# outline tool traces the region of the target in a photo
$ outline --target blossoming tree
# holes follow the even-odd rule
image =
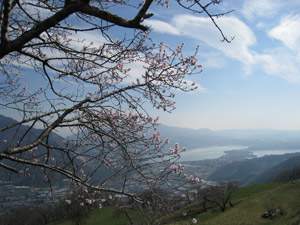
[[[142,22],[153,15],[147,11],[155,4],[168,8],[168,1],[156,0],[32,0],[3,0],[1,4],[0,25],[1,29],[0,50],[0,103],[2,112],[13,116],[19,120],[0,128],[0,135],[13,130],[14,134],[3,140],[0,152],[0,167],[15,173],[24,173],[31,168],[41,168],[47,182],[51,182],[51,173],[58,173],[69,179],[74,183],[102,192],[126,195],[138,201],[128,187],[134,182],[150,188],[160,184],[169,174],[182,172],[181,165],[176,165],[176,160],[183,150],[177,145],[169,151],[163,150],[163,146],[168,143],[156,129],[159,121],[148,114],[145,106],[151,106],[157,109],[169,112],[175,109],[174,90],[180,90],[186,92],[197,89],[197,84],[187,81],[187,76],[201,72],[202,68],[197,59],[198,46],[191,56],[183,56],[183,44],[174,49],[163,43],[155,44],[149,36],[149,28]],[[198,0],[191,1],[177,0],[178,4],[192,12],[205,13],[219,29],[214,19],[222,14],[211,15],[208,10],[210,6],[221,3],[214,0],[204,5]],[[62,130],[73,135],[60,143],[50,141],[53,134]],[[133,19],[128,19],[117,14],[121,9],[123,13],[129,9],[135,13]],[[118,179],[119,188],[110,186],[110,182]],[[37,126],[41,131],[33,136],[32,131]],[[101,178],[103,169],[109,172]],[[222,37],[226,40],[220,29]]]

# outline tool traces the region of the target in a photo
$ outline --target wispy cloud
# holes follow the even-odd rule
[[[169,24],[162,22],[162,24],[167,24],[168,29],[163,29],[157,26],[158,22],[150,20],[148,22],[155,31],[167,33],[175,35],[180,35],[198,40],[210,47],[217,50],[225,56],[232,59],[240,61],[244,66],[244,71],[245,75],[253,73],[253,69],[260,69],[269,75],[277,76],[294,83],[300,83],[300,56],[299,52],[300,48],[300,14],[289,15],[282,18],[278,25],[267,31],[267,36],[280,41],[283,45],[275,48],[262,49],[261,53],[256,52],[253,47],[256,45],[256,37],[254,33],[243,21],[234,16],[222,17],[216,21],[228,37],[235,36],[234,40],[229,44],[220,41],[221,37],[220,34],[209,18],[200,17],[188,15],[178,15],[170,20]],[[212,59],[209,61],[207,56],[207,62],[213,66],[217,65],[219,69],[223,64],[218,64]],[[267,8],[268,1],[263,1],[259,5],[259,9]]]
[[[177,28],[185,35],[199,40],[204,42],[211,47],[215,48],[223,52],[227,56],[238,60],[246,64],[253,62],[253,58],[251,53],[248,48],[256,43],[256,39],[254,34],[248,26],[235,17],[222,17],[222,19],[218,20],[218,24],[222,29],[227,37],[235,37],[233,41],[229,44],[225,42],[221,42],[221,37],[219,32],[209,18],[200,17],[185,15],[175,17],[172,21]]]
[[[202,53],[201,51],[198,55],[201,62],[205,67],[205,69],[208,68],[218,68],[218,69],[222,68],[226,65],[226,61],[222,54],[216,52],[206,53],[208,52]]]
[[[234,36],[234,40],[229,44],[225,42],[220,41],[222,38],[219,32],[209,18],[200,17],[188,15],[176,15],[171,21],[168,25],[171,28],[162,30],[164,33],[169,32],[169,34],[179,35],[183,35],[192,38],[196,39],[206,44],[211,47],[222,51],[225,55],[229,57],[240,61],[247,66],[244,68],[249,68],[252,63],[254,62],[253,55],[250,50],[249,47],[256,43],[256,38],[254,34],[249,27],[237,18],[232,16],[230,17],[223,17],[217,21],[218,25],[227,33],[225,35],[229,37]],[[151,25],[154,30],[158,32],[162,32],[160,28],[157,27],[157,21],[149,20],[147,24]]]
[[[268,17],[272,16],[277,13],[280,9],[280,2],[277,0],[246,0],[241,11],[242,13],[247,19],[252,20],[259,17]]]
[[[283,17],[279,25],[268,31],[268,35],[272,38],[279,40],[286,46],[291,49],[299,51],[300,49],[300,14],[296,15],[290,15]]]
[[[177,28],[165,22],[157,20],[146,20],[144,23],[149,26],[156,31],[162,33],[166,33],[175,35],[179,35],[180,33],[177,29]]]
[[[269,53],[256,56],[256,65],[257,65],[263,69],[263,71],[269,75],[273,75],[279,77],[280,77],[292,83],[300,83],[300,62],[299,57],[292,52],[284,48],[279,48],[275,49],[272,49]]]
[[[267,33],[269,37],[281,41],[282,46],[270,50],[265,54],[259,55],[255,58],[257,58],[257,64],[261,66],[266,73],[270,75],[274,75],[282,78],[294,83],[300,83],[300,53],[299,55],[300,47],[300,14],[297,15],[288,15],[283,17],[278,25],[269,30]]]

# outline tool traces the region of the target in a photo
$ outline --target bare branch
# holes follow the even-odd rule
[[[144,15],[140,15],[135,18],[136,19],[131,20],[125,19],[117,15],[116,15],[104,10],[100,10],[99,8],[93,6],[87,5],[83,5],[80,9],[79,11],[88,15],[94,16],[98,18],[102,19],[106,21],[123,27],[140,29],[141,30],[146,31],[150,28],[148,27],[140,24],[139,16],[143,16]],[[150,0],[146,1],[151,3],[154,0],[148,1]]]
[[[21,172],[16,169],[12,167],[7,165],[0,162],[0,167],[2,167],[17,174],[18,174],[20,173]]]
[[[146,0],[142,7],[136,16],[133,20],[137,22],[138,23],[140,23],[143,19],[144,18],[146,17],[149,18],[149,15],[146,15],[146,13],[148,10],[153,1],[154,0]]]
[[[9,19],[11,7],[11,0],[3,0],[1,12],[3,9],[3,20],[1,28],[1,44],[4,43],[6,43],[8,40],[7,35],[9,23]]]
[[[67,4],[64,8],[52,16],[39,23],[30,30],[23,33],[21,36],[14,40],[3,43],[1,41],[0,48],[0,59],[1,59],[6,55],[14,51],[18,51],[21,50],[26,43],[40,36],[40,34],[54,26],[58,23],[66,18],[70,15],[77,11],[84,4],[79,1],[73,2],[73,0],[71,4]]]

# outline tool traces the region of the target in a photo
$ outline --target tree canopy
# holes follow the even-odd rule
[[[133,182],[151,188],[158,186],[171,174],[183,172],[183,167],[175,161],[186,148],[180,148],[178,143],[168,151],[163,148],[169,142],[157,131],[158,119],[153,118],[148,114],[145,105],[150,105],[159,110],[170,112],[175,109],[175,90],[187,92],[197,89],[197,85],[187,80],[187,76],[202,72],[202,65],[197,61],[198,45],[192,55],[185,56],[183,52],[184,44],[173,49],[164,43],[154,43],[149,34],[151,29],[142,23],[153,15],[149,10],[155,4],[168,8],[168,1],[154,0],[137,1],[122,0],[3,0],[1,4],[0,25],[1,29],[0,48],[0,106],[3,112],[17,118],[17,122],[10,123],[0,128],[0,136],[2,143],[0,151],[0,167],[15,173],[25,173],[32,168],[41,168],[45,177],[45,181],[51,183],[52,173],[58,173],[70,179],[73,183],[100,191],[129,196],[138,201],[129,188]],[[210,14],[208,9],[222,1],[211,0],[203,4],[198,0],[177,1],[180,6],[193,13],[205,13],[219,29],[222,38],[227,41],[214,19],[224,14]],[[55,132],[61,130],[67,131],[72,135],[60,142],[54,141]],[[127,18],[119,12],[136,12],[132,18]],[[110,183],[117,180],[120,185],[112,187]],[[111,31],[121,30],[117,35]],[[39,132],[32,132],[35,128],[39,128]]]

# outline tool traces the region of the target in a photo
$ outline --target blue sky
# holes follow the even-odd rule
[[[192,52],[196,45],[200,43],[199,58],[204,68],[204,72],[191,78],[201,86],[200,90],[189,94],[177,93],[177,109],[171,114],[162,113],[153,111],[154,114],[159,114],[161,123],[168,125],[193,128],[227,129],[246,128],[259,129],[263,128],[280,129],[300,129],[300,15],[299,10],[300,4],[298,0],[283,1],[279,0],[224,0],[222,4],[213,10],[219,11],[235,10],[229,14],[216,20],[221,29],[227,37],[235,36],[231,43],[221,42],[222,37],[209,19],[203,15],[191,14],[172,3],[169,9],[157,6],[152,8],[154,16],[144,22],[152,27],[151,37],[156,41],[163,41],[173,47],[185,41],[187,53]]]
[[[207,16],[203,14],[193,14],[178,6],[175,1],[170,1],[170,9],[153,4],[150,10],[155,15],[143,22],[153,28],[150,35],[154,41],[158,43],[162,41],[175,48],[183,42],[185,43],[185,51],[186,55],[193,54],[196,46],[200,44],[199,55],[199,60],[203,67],[205,72],[193,76],[192,80],[201,86],[198,90],[191,93],[176,92],[176,110],[170,114],[150,108],[149,109],[151,115],[160,117],[160,123],[172,126],[186,127],[197,129],[201,128],[220,129],[234,129],[247,128],[260,129],[264,128],[279,129],[295,129],[300,130],[300,11],[300,0],[290,0],[286,1],[280,0],[224,0],[221,4],[211,9],[213,13],[235,10],[231,13],[216,20],[219,26],[228,38],[235,37],[231,43],[221,42],[222,36]],[[79,34],[74,35],[78,38],[84,38],[88,43],[92,41],[96,44],[100,44],[104,41],[100,34],[90,33]],[[35,73],[34,83],[31,71],[24,78],[24,82],[29,83],[29,90],[34,85],[36,90],[45,81]],[[137,12],[125,11],[121,6],[115,12],[130,19]],[[126,32],[125,28],[115,27],[113,38],[121,36]],[[137,67],[132,70],[134,72],[133,77],[143,72]]]

